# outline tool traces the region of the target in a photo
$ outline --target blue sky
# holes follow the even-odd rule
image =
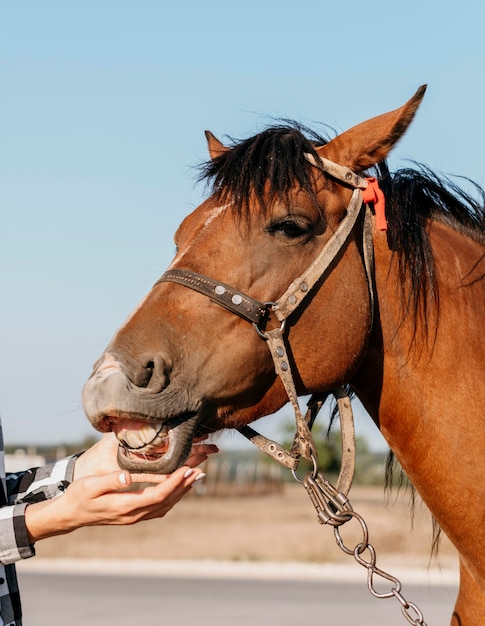
[[[429,85],[426,98],[411,129],[392,155],[392,167],[414,158],[441,172],[466,175],[485,185],[485,158],[481,149],[483,111],[485,107],[485,45],[483,37],[485,5],[477,0],[456,5],[429,1],[347,3],[252,1],[237,3],[187,0],[183,3],[88,0],[77,3],[27,0],[0,6],[0,264],[2,295],[0,314],[0,411],[8,441],[39,443],[76,440],[92,433],[81,407],[80,392],[93,364],[116,329],[167,266],[174,253],[172,238],[177,224],[203,199],[204,187],[196,186],[194,166],[207,157],[203,130],[241,138],[254,134],[275,117],[292,118],[316,128],[321,121],[339,130],[403,104],[423,82]],[[362,429],[379,446],[373,427],[359,419]]]

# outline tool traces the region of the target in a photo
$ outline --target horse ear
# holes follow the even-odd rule
[[[206,130],[205,133],[208,145],[209,153],[212,160],[221,155],[229,149],[221,143],[210,131]]]
[[[419,88],[411,99],[401,107],[388,113],[375,117],[355,126],[341,134],[327,144],[316,149],[319,155],[357,171],[364,170],[383,160],[405,132],[412,121],[426,90],[426,84]]]

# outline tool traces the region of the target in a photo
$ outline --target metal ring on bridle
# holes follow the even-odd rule
[[[253,326],[258,334],[262,339],[267,340],[268,338],[267,334],[262,330],[259,327],[257,323],[253,322]],[[280,327],[280,333],[283,334],[286,326],[286,319],[281,322]],[[265,306],[270,306],[274,303],[265,303]]]
[[[344,523],[350,521],[349,518],[353,518],[357,520],[361,527],[363,537],[362,541],[358,543],[354,549],[348,548],[345,544],[340,534],[339,526],[334,526],[334,533],[336,541],[341,550],[352,557],[356,551],[359,555],[369,546],[369,535],[367,526],[361,515],[352,510],[344,512],[347,518]]]
[[[310,453],[313,465],[313,469],[312,470],[311,475],[313,479],[316,479],[318,474],[318,466],[317,459],[313,453]],[[298,465],[295,469],[291,469],[292,474],[295,479],[298,483],[303,484],[304,482],[302,478],[301,480],[297,474]]]

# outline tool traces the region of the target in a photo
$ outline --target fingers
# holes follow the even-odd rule
[[[190,485],[203,479],[206,475],[204,472],[200,471],[195,472],[193,468],[189,467],[190,468],[186,469],[183,475],[184,480],[189,482]]]
[[[127,487],[132,484],[132,478],[130,473],[124,471],[118,474],[118,481],[122,488]]]
[[[189,467],[195,467],[199,465],[207,459],[209,454],[213,454],[218,452],[219,450],[217,446],[213,444],[197,444],[192,447],[191,453],[186,463]]]
[[[148,474],[131,475],[128,471],[118,470],[102,476],[88,476],[72,483],[62,498],[55,499],[63,509],[61,519],[66,518],[64,533],[84,525],[112,524],[121,525],[132,524],[144,519],[151,519],[164,516],[190,489],[194,484],[205,476],[201,470],[183,466],[170,475],[164,476]],[[137,489],[127,489],[134,483],[140,483]]]
[[[214,454],[219,452],[219,449],[217,445],[213,444],[198,444],[192,448],[192,452],[198,453],[202,453],[206,455]]]
[[[190,487],[193,483],[203,479],[206,475],[202,472],[186,465],[169,475],[162,475],[145,473],[131,474],[127,471],[119,471],[100,476],[89,476],[83,479],[83,487],[90,495],[90,497],[97,497],[110,492],[124,491],[134,483],[143,483],[156,484],[168,483],[167,488],[167,492],[181,485],[185,487]]]
[[[181,484],[190,485],[197,481],[202,480],[206,474],[199,470],[195,471],[193,467],[191,467],[187,464],[180,468],[173,473],[168,475],[161,474],[135,473],[130,475],[131,481],[133,483],[143,483],[160,484],[169,481],[174,484]]]
[[[98,476],[88,476],[72,483],[71,487],[79,488],[78,483],[82,482],[82,488],[92,499],[108,493],[124,490],[132,484],[133,479],[129,472],[118,470],[118,471]]]
[[[190,467],[194,468],[201,464],[205,461],[207,460],[207,455],[203,454],[191,454],[189,458],[187,459],[186,464]]]
[[[191,450],[191,454],[200,454],[200,453],[208,455],[211,454],[216,453],[220,450],[219,449],[216,444],[194,444]]]
[[[124,510],[130,517],[131,521],[138,521],[142,519],[152,519],[156,517],[163,517],[191,488],[197,482],[204,478],[205,474],[199,470],[185,466],[168,476],[150,475],[136,475],[131,477],[134,482],[149,482],[150,484],[137,491],[121,494],[131,497],[124,500],[130,511]]]
[[[196,444],[208,439],[210,435],[206,434],[205,435],[201,435],[193,439],[193,443]]]

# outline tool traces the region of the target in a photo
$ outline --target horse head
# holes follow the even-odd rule
[[[204,176],[212,182],[212,194],[181,223],[175,237],[177,251],[169,269],[110,341],[83,390],[85,412],[95,428],[102,432],[114,431],[120,442],[120,464],[134,471],[171,472],[185,461],[195,438],[221,429],[239,427],[279,409],[288,399],[265,341],[265,332],[281,325],[274,304],[320,254],[344,220],[355,188],[320,166],[326,160],[360,173],[385,158],[410,124],[424,94],[423,87],[404,106],[351,128],[327,143],[309,138],[299,129],[289,125],[273,127],[228,148],[210,133],[206,133],[211,160],[205,165]],[[363,359],[371,330],[372,306],[362,244],[363,221],[360,216],[330,264],[305,296],[305,305],[295,309],[286,319],[284,333],[297,395],[329,390],[349,381]],[[259,317],[251,325],[251,316],[237,308],[239,302],[260,303]],[[186,272],[189,281],[197,277],[200,289],[172,279]],[[225,292],[233,302],[226,305],[222,299]],[[209,297],[212,288],[221,298]]]

